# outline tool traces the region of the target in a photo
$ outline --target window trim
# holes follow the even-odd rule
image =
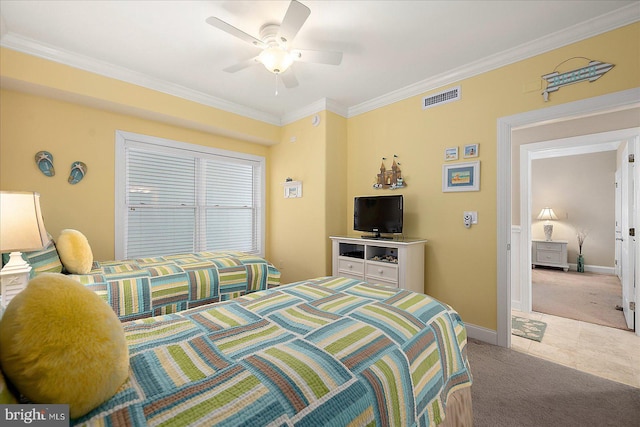
[[[238,152],[178,141],[119,130],[115,131],[115,148],[114,207],[115,211],[114,222],[114,242],[115,260],[124,259],[126,236],[127,213],[126,202],[126,148],[133,147],[153,148],[158,151],[169,152],[176,149],[213,157],[218,159],[226,157],[239,161],[253,164],[260,163],[260,191],[258,203],[258,207],[260,218],[260,232],[258,236],[258,256],[263,257],[265,253],[266,213],[266,158],[262,156]]]

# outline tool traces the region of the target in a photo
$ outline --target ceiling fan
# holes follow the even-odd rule
[[[297,61],[336,65],[340,65],[342,58],[342,52],[293,49],[292,44],[295,37],[310,14],[310,9],[296,0],[292,0],[286,12],[281,24],[266,23],[260,29],[259,39],[252,36],[222,20],[213,16],[206,19],[207,23],[263,50],[256,56],[226,68],[222,71],[233,73],[256,64],[263,64],[265,68],[277,76],[282,74],[282,79],[285,87],[290,88],[298,86],[298,82],[290,66]]]

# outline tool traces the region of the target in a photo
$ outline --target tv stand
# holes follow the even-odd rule
[[[399,239],[392,237],[384,238],[365,236],[354,237],[342,236],[332,236],[332,255],[333,275],[358,279],[375,284],[380,284],[424,293],[424,249],[427,239]]]

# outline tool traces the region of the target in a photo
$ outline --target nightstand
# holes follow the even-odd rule
[[[560,241],[532,240],[532,266],[534,269],[536,265],[562,268],[565,272],[569,270],[569,266],[567,260],[567,241]]]

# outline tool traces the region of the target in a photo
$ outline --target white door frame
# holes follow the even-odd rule
[[[615,174],[615,241],[615,274],[620,280],[622,275],[621,268],[621,261],[620,263],[621,253],[622,231],[621,224],[622,208],[621,201],[622,203],[621,192],[621,172],[620,167],[617,167]]]
[[[513,129],[534,124],[550,123],[572,117],[575,118],[592,114],[598,114],[618,109],[630,108],[640,103],[640,87],[579,101],[559,105],[505,117],[497,119],[497,274],[497,320],[496,343],[500,346],[511,347],[511,267],[510,263],[511,247],[511,195],[512,187],[511,182],[512,176],[511,165],[512,147],[511,134]]]
[[[621,203],[622,208],[621,211],[621,236],[622,240],[621,251],[621,258],[622,264],[621,269],[622,275],[621,279],[622,287],[622,305],[625,322],[628,328],[634,328],[634,321],[635,313],[631,312],[629,305],[631,301],[636,301],[634,290],[635,270],[635,239],[629,235],[629,229],[636,226],[633,216],[634,208],[634,184],[633,163],[629,162],[628,156],[634,152],[634,147],[636,138],[629,138],[621,153],[622,157],[620,162],[621,172],[621,192],[622,196]]]
[[[636,290],[635,297],[636,306],[635,317],[635,331],[637,336],[640,336],[640,256],[640,245],[638,245],[636,236],[635,261],[635,286]],[[637,163],[634,168],[635,192],[635,221],[636,232],[640,225],[638,219],[640,215],[640,168]],[[636,138],[634,144],[634,150],[636,157],[640,157],[640,138]]]

